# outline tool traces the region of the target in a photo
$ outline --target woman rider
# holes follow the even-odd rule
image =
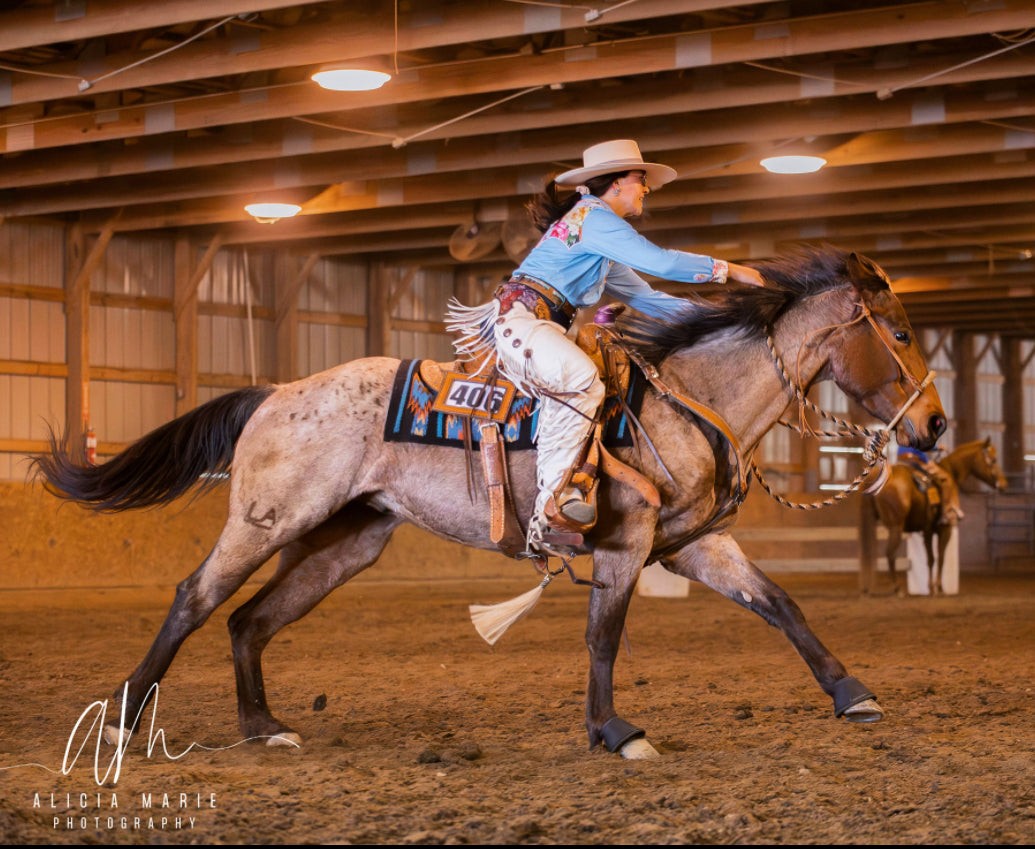
[[[764,282],[756,270],[704,256],[659,248],[637,233],[625,219],[642,214],[645,195],[677,177],[669,166],[644,162],[635,140],[611,140],[585,149],[582,166],[559,175],[528,205],[532,219],[544,235],[489,304],[474,309],[451,303],[449,328],[461,333],[455,347],[462,359],[478,359],[494,348],[500,371],[523,391],[541,400],[537,433],[539,490],[528,536],[529,549],[539,548],[546,529],[586,532],[596,521],[596,509],[581,490],[567,484],[604,398],[605,390],[593,361],[566,334],[579,308],[595,305],[604,293],[649,316],[672,319],[693,306],[684,300],[653,289],[636,271],[665,279],[690,283],[735,281],[760,287]],[[576,189],[562,199],[558,188]]]

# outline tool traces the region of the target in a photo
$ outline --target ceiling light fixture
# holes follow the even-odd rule
[[[763,159],[760,163],[766,170],[772,173],[787,174],[795,174],[816,172],[826,164],[826,160],[817,156],[795,155],[782,155]]]
[[[253,203],[245,206],[245,211],[254,217],[257,222],[266,224],[273,223],[283,218],[295,217],[302,210],[300,205],[286,203]]]
[[[322,88],[335,91],[366,91],[378,89],[391,79],[391,75],[385,71],[370,67],[364,68],[339,65],[332,65],[323,67],[312,75],[311,79],[319,84]],[[364,61],[364,65],[372,64]]]

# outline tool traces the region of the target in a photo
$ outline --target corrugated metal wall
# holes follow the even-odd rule
[[[0,282],[54,289],[55,301],[17,297],[0,297],[0,360],[60,365],[65,363],[65,331],[62,299],[64,252],[64,229],[59,226],[7,223],[0,227]],[[46,422],[63,422],[65,413],[64,378],[40,375],[16,374],[0,374],[0,440],[38,440],[46,437]],[[24,454],[0,452],[0,479],[24,480],[27,470],[27,462]]]
[[[299,367],[302,374],[313,374],[337,364],[364,356],[366,349],[366,328],[338,324],[329,320],[335,315],[367,315],[367,269],[365,263],[351,262],[326,257],[317,263],[299,294],[299,310],[327,317],[326,321],[301,321],[299,328]]]
[[[175,252],[172,238],[113,237],[91,278],[90,339],[90,422],[100,443],[125,443],[174,418],[176,403],[176,330],[173,318]],[[6,223],[0,225],[0,282],[7,286],[0,298],[0,360],[7,364],[0,374],[0,439],[8,443],[44,440],[48,422],[60,431],[65,419],[64,228],[59,225]],[[273,380],[277,364],[275,317],[275,253],[267,250],[224,248],[218,252],[198,288],[198,403],[203,403],[237,385]],[[317,262],[298,294],[298,373],[310,374],[366,355],[368,264],[325,257]],[[386,270],[393,287],[410,280],[393,314],[402,320],[441,324],[446,304],[453,293],[453,273],[390,267]],[[437,330],[396,329],[391,332],[391,354],[400,358],[422,356],[449,361],[453,357],[450,339]],[[0,479],[24,481],[28,468],[26,452],[0,449]],[[205,252],[200,245],[191,259],[196,266]]]
[[[198,370],[200,374],[245,376],[249,383],[270,382],[275,372],[275,346],[273,308],[275,302],[274,287],[273,256],[266,252],[229,248],[218,253],[198,289],[199,312],[198,323]],[[226,392],[227,388],[205,385],[204,378],[199,378],[199,404]],[[232,311],[212,313],[205,309],[206,305],[238,308]],[[201,250],[194,261],[200,260]]]
[[[171,309],[93,304],[90,310],[90,366],[172,373],[175,369],[175,331]],[[99,439],[108,442],[128,442],[153,429],[173,417],[175,410],[175,387],[167,378],[165,383],[92,379],[90,385],[90,421]],[[90,278],[91,291],[136,298],[173,299],[173,245],[169,240],[114,237],[108,245],[99,265]]]
[[[395,312],[395,316],[402,319],[442,322],[446,303],[454,292],[453,274],[446,272],[426,271],[412,281]],[[391,346],[395,356],[406,358],[426,357],[440,361],[450,361],[455,358],[450,338],[440,333],[392,330]],[[405,269],[390,269],[393,279],[393,286],[400,285],[405,275]]]

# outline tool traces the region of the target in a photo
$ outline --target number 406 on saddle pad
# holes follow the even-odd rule
[[[501,423],[506,422],[512,402],[516,394],[516,388],[513,384],[497,375],[492,377],[467,375],[451,371],[445,372],[442,385],[432,406],[435,411],[443,413],[489,419]]]

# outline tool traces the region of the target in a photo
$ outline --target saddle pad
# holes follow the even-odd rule
[[[404,442],[463,447],[463,416],[436,412],[431,408],[437,393],[426,384],[419,374],[420,360],[403,360],[394,379],[384,431],[384,441],[389,442]],[[532,449],[538,414],[538,401],[518,392],[511,406],[508,419],[501,429],[501,435],[510,450]],[[604,403],[604,444],[612,448],[632,445],[631,425],[617,396],[608,396]],[[639,413],[646,384],[638,371],[634,370],[626,396],[626,402],[635,415]],[[477,428],[471,428],[474,448],[479,448],[480,435]]]

